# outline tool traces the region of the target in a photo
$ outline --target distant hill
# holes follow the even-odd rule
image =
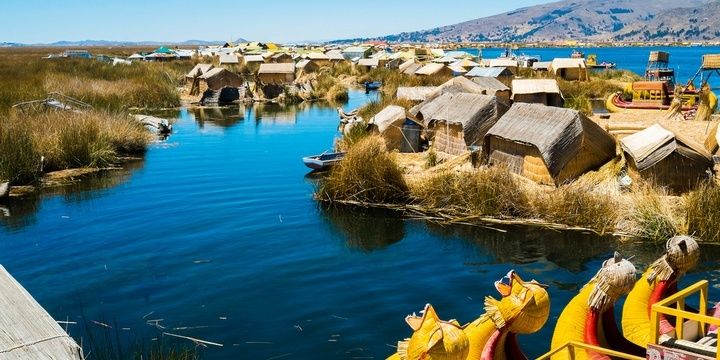
[[[664,12],[647,22],[630,24],[613,37],[618,40],[637,41],[651,41],[659,39],[670,41],[710,41],[720,39],[720,1],[713,1],[701,6],[693,7],[686,7]]]
[[[720,40],[720,0],[566,0],[523,8],[501,14],[432,29],[385,36],[377,39],[393,42],[458,42],[465,41],[546,42],[572,40],[608,41],[612,40],[657,41],[668,41],[689,39],[706,40]]]

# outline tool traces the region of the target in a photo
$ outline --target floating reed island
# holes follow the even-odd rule
[[[706,241],[720,241],[720,228],[714,221],[718,209],[716,167],[718,149],[717,120],[712,117],[717,101],[707,89],[707,76],[698,85],[693,78],[684,85],[669,79],[645,79],[623,70],[590,71],[584,58],[555,59],[545,67],[530,67],[516,59],[501,59],[510,71],[475,69],[470,73],[493,76],[438,75],[447,81],[439,85],[423,84],[399,77],[400,71],[378,78],[385,81],[381,99],[342,117],[343,137],[336,142],[337,150],[346,151],[343,159],[318,185],[315,197],[327,203],[396,209],[411,216],[447,223],[484,224],[528,224],[561,229],[574,229],[660,240],[679,234],[692,234]],[[591,100],[617,96],[633,100],[643,108],[614,109],[615,113],[594,114]],[[698,73],[718,71],[711,54],[706,56]],[[663,90],[647,95],[641,87],[657,81]],[[393,70],[370,70],[369,75],[379,75]],[[673,100],[681,105],[671,107]]]

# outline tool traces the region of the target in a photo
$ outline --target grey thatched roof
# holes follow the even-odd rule
[[[379,59],[375,58],[363,58],[358,61],[357,65],[362,66],[374,67],[378,67],[379,63]]]
[[[375,125],[378,129],[380,133],[383,133],[385,130],[396,122],[400,121],[404,121],[406,118],[405,110],[403,107],[395,105],[389,105],[374,116],[370,121],[371,124]]]
[[[511,89],[495,78],[489,77],[474,77],[471,81],[480,86],[480,88],[487,90],[487,94],[491,94],[497,91],[507,91]]]
[[[211,69],[200,76],[201,79],[208,79],[221,74],[228,71],[224,68],[218,67]]]
[[[445,68],[445,65],[440,63],[428,63],[420,68],[416,71],[415,72],[416,75],[431,75],[435,74],[439,72]]]
[[[414,63],[414,61],[413,60],[409,60],[409,61],[401,65],[400,70],[403,73],[407,75],[411,75],[415,74],[417,70],[419,70],[422,66],[422,64],[418,63]],[[412,62],[413,63],[408,64],[408,62]],[[403,67],[404,65],[404,70],[402,69]]]
[[[464,93],[487,94],[486,89],[482,87],[476,83],[464,77],[460,76],[451,79],[437,87],[435,91],[431,94],[429,94],[428,98],[435,97],[445,93],[450,93],[455,94],[460,93]]]
[[[428,86],[419,86],[415,87],[398,87],[396,95],[396,98],[401,99],[405,99],[415,101],[422,101],[426,100],[429,94],[433,93],[436,89],[436,87]]]
[[[588,139],[588,145],[594,153],[610,158],[615,154],[615,140],[598,125],[575,110],[548,106],[537,104],[515,103],[510,109],[488,132],[486,138],[486,144],[491,135],[508,140],[536,147],[541,155],[551,175],[555,177],[582,149],[585,139]]]
[[[645,170],[655,165],[677,150],[683,156],[690,158],[710,160],[711,156],[703,147],[687,139],[679,138],[676,134],[671,131],[666,129],[659,124],[655,124],[643,130],[624,138],[620,141],[623,149],[633,160],[637,169],[641,171]]]
[[[265,63],[260,65],[258,72],[258,74],[295,74],[295,63]]]
[[[233,53],[229,54],[225,53],[223,53],[219,55],[219,63],[222,64],[239,64],[239,59],[238,55]]]
[[[80,347],[16,280],[6,271],[4,267],[0,266],[0,318],[0,359],[7,360],[78,360],[82,359]]]
[[[265,58],[261,55],[256,54],[252,55],[245,55],[244,57],[244,61],[247,63],[258,62],[260,63],[265,62]]]

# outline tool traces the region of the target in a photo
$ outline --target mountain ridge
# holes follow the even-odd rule
[[[406,32],[374,38],[363,38],[334,41],[345,42],[368,40],[382,40],[390,42],[554,42],[566,40],[591,41],[676,41],[688,38],[698,40],[720,40],[720,31],[715,31],[713,27],[720,25],[720,0],[686,0],[681,3],[674,0],[565,0],[521,8],[499,14],[420,31]],[[688,16],[683,18],[685,12]]]

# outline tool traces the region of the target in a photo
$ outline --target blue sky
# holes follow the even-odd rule
[[[0,12],[0,42],[47,43],[62,40],[74,40],[181,41],[190,39],[213,40],[228,40],[241,37],[252,40],[286,42],[309,40],[325,40],[354,37],[375,36],[431,28],[495,14],[526,6],[549,2],[549,0],[369,0],[350,1],[336,0],[309,0],[301,1],[279,0],[216,0],[210,1],[166,0],[3,0]]]

